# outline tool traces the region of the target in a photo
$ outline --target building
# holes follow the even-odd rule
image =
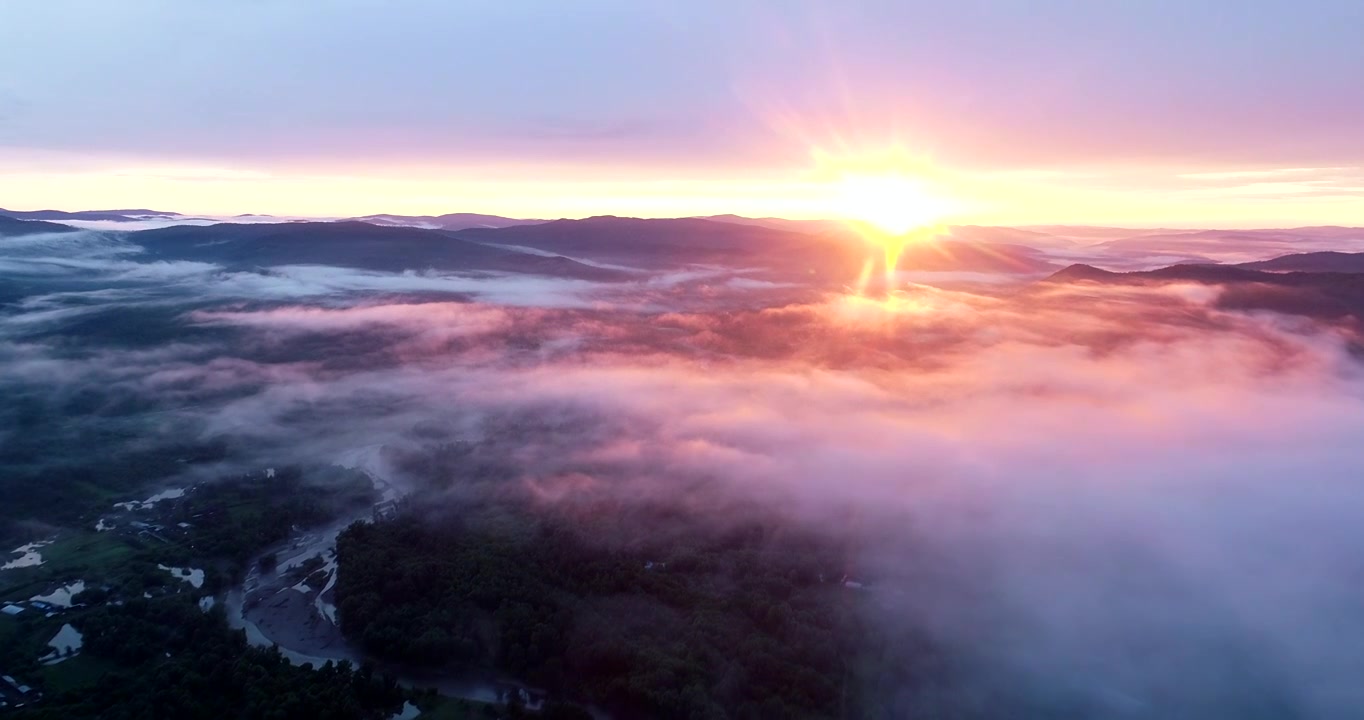
[[[29,686],[19,683],[13,676],[3,675],[0,679],[0,698],[6,701],[13,707],[22,707],[27,703],[40,699],[41,695]]]
[[[393,519],[397,514],[397,502],[394,500],[385,500],[375,505],[373,509],[373,521],[376,522],[384,521]]]

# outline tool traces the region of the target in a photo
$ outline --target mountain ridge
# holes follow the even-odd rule
[[[34,220],[18,218],[0,212],[0,237],[16,237],[33,234],[54,233],[65,233],[78,231],[80,229],[68,225],[41,220]]]
[[[565,257],[528,254],[463,240],[446,231],[406,227],[387,227],[356,221],[334,222],[246,223],[219,223],[211,225],[184,225],[133,232],[127,238],[158,257],[219,263],[234,270],[273,265],[308,264],[350,267],[390,272],[431,269],[457,271],[516,272],[605,281],[626,279],[626,273],[580,263]]]

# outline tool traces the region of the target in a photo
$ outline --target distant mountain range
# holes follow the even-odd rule
[[[67,225],[37,220],[28,220],[18,219],[10,216],[0,215],[0,237],[14,237],[34,234],[72,232],[78,229]]]
[[[754,218],[730,214],[707,216],[697,216],[690,219],[698,219],[735,224],[756,226],[779,230],[817,234],[843,231],[847,229],[847,224],[841,221],[820,219],[795,220],[771,217]]]
[[[728,223],[698,218],[648,219],[608,216],[598,216],[580,220],[559,220],[533,225],[526,224],[496,229],[467,229],[456,234],[461,237],[505,244],[512,244],[560,252],[593,255],[613,255],[620,259],[630,259],[677,255],[704,259],[725,258],[767,251],[781,253],[805,247],[813,243],[811,234],[775,229],[760,225]]]
[[[1283,277],[1274,273],[1243,268],[1231,265],[1201,264],[1190,263],[1173,265],[1153,270],[1126,272],[1109,271],[1085,264],[1073,264],[1047,277],[1046,282],[1074,282],[1085,281],[1115,284],[1130,283],[1143,283],[1151,281],[1182,281],[1204,283],[1275,281]]]
[[[1223,289],[1216,302],[1219,308],[1235,310],[1264,310],[1323,319],[1350,318],[1357,322],[1364,320],[1364,272],[1338,270],[1343,267],[1364,268],[1364,253],[1323,252],[1281,257],[1262,263],[1248,263],[1242,266],[1186,264],[1139,272],[1113,272],[1081,264],[1072,265],[1048,277],[1046,283],[1088,282],[1113,285],[1179,282],[1218,285]],[[1276,272],[1248,267],[1267,264],[1283,266],[1327,267],[1331,270]]]
[[[73,220],[96,221],[130,222],[152,218],[169,218],[184,217],[177,213],[144,209],[132,209],[77,211],[43,210],[29,211],[16,211],[0,209],[0,216],[24,220]]]
[[[216,263],[235,270],[278,265],[328,265],[394,272],[424,269],[529,273],[603,281],[624,279],[628,274],[551,255],[534,255],[462,240],[445,231],[378,226],[360,222],[300,222],[296,223],[187,225],[134,232],[127,237],[155,257]]]
[[[1248,252],[1263,253],[1281,252],[1286,253],[1302,249],[1302,243],[1311,241],[1334,243],[1352,240],[1364,243],[1364,229],[1328,226],[1286,229],[1178,231],[1131,235],[1099,243],[1090,247],[1110,251],[1139,252],[1154,254],[1197,256],[1211,248],[1224,247],[1236,247]]]
[[[796,231],[785,227],[821,227],[795,224],[775,228],[766,222],[736,222],[705,218],[646,219],[603,216],[579,220],[563,220],[497,229],[472,229],[455,233],[458,237],[483,242],[523,247],[649,268],[696,264],[762,268],[802,274],[807,280],[845,282],[856,275],[868,255],[878,258],[882,255],[840,224],[831,230]],[[1037,250],[1026,246],[953,239],[949,236],[907,245],[897,266],[902,270],[1001,273],[1041,273],[1057,269]]]
[[[856,275],[861,261],[861,249],[839,237],[775,229],[761,225],[732,223],[698,218],[649,219],[602,216],[578,220],[558,220],[540,224],[515,226],[498,229],[471,229],[455,232],[455,236],[466,240],[500,246],[561,254],[603,263],[657,271],[686,269],[697,265],[751,271],[759,276],[785,280],[796,278],[809,285],[845,283]]]
[[[533,223],[489,216],[444,216],[455,226],[471,220],[520,223],[499,227],[467,227],[457,230],[378,224],[366,221],[189,224],[132,232],[127,237],[156,257],[211,262],[235,269],[287,264],[326,264],[389,271],[420,269],[526,272],[598,280],[620,279],[629,273],[605,265],[657,270],[703,265],[798,275],[805,282],[845,283],[857,275],[866,257],[881,254],[844,229],[825,232],[797,232],[754,223],[735,223],[697,218],[645,219],[607,216]],[[908,247],[899,264],[904,270],[1037,273],[1055,269],[1037,250],[1024,246],[937,238]],[[0,234],[65,231],[74,228],[40,221],[8,219]]]
[[[1154,270],[1134,272],[1114,272],[1083,264],[1074,264],[1050,276],[1047,280],[1057,282],[1085,280],[1107,282],[1158,280],[1183,280],[1197,282],[1263,282],[1275,284],[1292,284],[1309,275],[1347,275],[1364,274],[1364,252],[1356,253],[1322,251],[1318,252],[1289,254],[1267,260],[1228,265],[1195,263],[1177,264]],[[1339,280],[1352,278],[1334,278]]]
[[[538,224],[548,221],[537,219],[518,219],[492,215],[469,213],[451,213],[437,216],[424,215],[420,216],[412,216],[388,214],[380,214],[357,217],[352,220],[385,226],[397,226],[420,227],[430,229],[459,230],[474,228],[501,228],[519,225]]]
[[[340,221],[360,221],[376,225],[418,227],[433,229],[457,230],[475,227],[505,227],[513,225],[539,223],[547,221],[534,219],[523,220],[492,215],[469,213],[450,213],[443,215],[416,215],[378,214],[345,219]],[[125,209],[72,211],[50,210],[21,211],[0,209],[0,215],[26,220],[134,222],[161,219],[169,220],[208,219],[201,216],[190,217],[177,212],[146,209]],[[306,219],[285,218],[251,213],[235,215],[230,220],[278,222],[311,222]]]
[[[1349,253],[1333,251],[1291,254],[1263,261],[1243,263],[1237,266],[1243,268],[1279,272],[1324,272],[1347,273],[1364,273],[1364,253]]]
[[[657,219],[600,216],[585,219],[544,221],[465,213],[430,216],[372,215],[345,221],[283,220],[266,216],[241,216],[242,221],[207,225],[185,223],[127,234],[156,257],[207,261],[233,268],[294,264],[327,264],[390,271],[433,269],[530,273],[598,280],[631,278],[629,269],[658,270],[704,265],[774,274],[808,283],[845,283],[858,274],[868,257],[879,258],[881,253],[842,223],[733,216]],[[1087,265],[1072,266],[1051,277],[1055,281],[1082,279],[1114,281],[1114,277],[1171,278],[1215,282],[1245,277],[1237,272],[1364,272],[1364,254],[1332,251],[1284,254],[1272,260],[1212,265],[1198,253],[1266,257],[1278,250],[1364,239],[1364,229],[1321,227],[1282,230],[1174,231],[1116,237],[1118,229],[1057,226],[1022,228],[962,225],[946,227],[930,239],[908,243],[897,264],[904,271],[994,273],[1037,275],[1058,270],[1057,257],[1132,267],[1131,257],[1199,262],[1135,274],[1112,273]],[[73,227],[35,218],[62,217],[73,222],[185,218],[165,211],[133,209],[71,212],[49,210],[0,215],[0,236],[74,231]],[[1085,245],[1075,237],[1112,238]]]
[[[1165,235],[1192,232],[1194,230],[1169,228],[1149,228],[1139,229],[1118,227],[1075,225],[1054,225],[1036,225],[1020,226],[1020,229],[1038,232],[1050,236],[1063,237],[1088,243],[1092,243],[1137,235]]]

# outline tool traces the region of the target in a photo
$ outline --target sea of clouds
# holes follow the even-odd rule
[[[1269,313],[1239,314],[1217,308],[1217,287],[989,282],[968,291],[914,283],[887,297],[796,290],[717,269],[606,284],[529,276],[387,273],[316,265],[227,272],[206,263],[146,262],[116,234],[95,232],[7,241],[0,268],[9,301],[0,317],[0,390],[39,387],[52,407],[93,392],[108,399],[71,423],[99,423],[121,397],[153,398],[156,421],[231,442],[245,454],[317,461],[372,443],[412,444],[411,428],[436,422],[462,441],[497,449],[526,497],[548,506],[584,495],[715,507],[716,523],[733,500],[756,502],[793,521],[860,539],[856,567],[870,612],[889,630],[925,634],[954,657],[970,684],[941,690],[930,706],[989,716],[1007,702],[1023,717],[1354,717],[1364,710],[1364,494],[1360,428],[1364,428],[1364,385],[1350,330]],[[135,343],[79,323],[132,316],[155,340]],[[877,687],[903,713],[926,708],[921,689]],[[10,413],[0,437],[25,431]]]

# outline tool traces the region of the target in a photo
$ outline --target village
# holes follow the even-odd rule
[[[103,508],[84,515],[79,524],[18,538],[22,544],[0,552],[0,710],[37,706],[54,707],[88,696],[111,677],[131,669],[121,658],[130,641],[112,638],[134,634],[132,654],[144,635],[149,642],[168,629],[198,623],[225,643],[236,643],[238,631],[213,614],[222,612],[220,605],[269,547],[339,517],[384,517],[396,511],[392,503],[375,508],[376,491],[366,474],[336,465],[263,469],[179,487],[165,487],[136,499],[112,498]],[[186,661],[207,650],[188,646],[137,661],[158,665]],[[128,617],[143,618],[140,629],[128,626]],[[295,584],[306,585],[301,574]]]
[[[185,516],[175,508],[195,491],[196,487],[166,489],[145,499],[113,503],[111,511],[98,517],[87,530],[63,530],[12,549],[0,564],[0,678],[0,710],[31,706],[43,700],[42,684],[64,687],[97,675],[99,663],[87,662],[80,656],[85,638],[77,626],[87,612],[104,605],[119,607],[131,599],[146,600],[190,592],[204,612],[215,604],[213,593],[204,591],[211,571],[169,563],[175,558],[194,555],[196,548],[194,519],[204,517],[202,512]],[[261,474],[273,478],[273,468]]]

